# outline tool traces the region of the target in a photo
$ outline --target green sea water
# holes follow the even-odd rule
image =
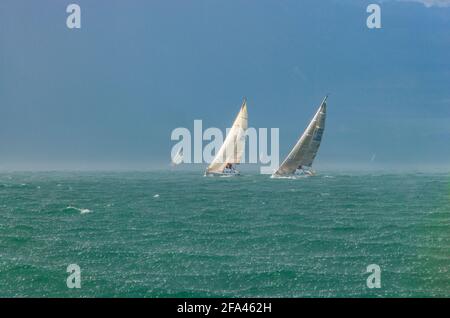
[[[0,296],[75,297],[391,297],[450,297],[450,179],[448,174],[420,174],[322,173],[315,177],[295,180],[271,179],[264,175],[252,174],[231,178],[203,177],[200,172],[165,171],[161,172],[94,172],[0,173]],[[69,289],[66,285],[68,264],[78,264],[81,269],[81,289]],[[381,269],[381,289],[369,289],[366,285],[368,264],[378,264]]]

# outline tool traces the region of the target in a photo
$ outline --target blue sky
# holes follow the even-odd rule
[[[450,165],[450,6],[447,0],[382,1],[382,30],[369,30],[366,26],[366,6],[374,1],[278,1],[272,0],[224,1],[39,1],[5,0],[0,6],[0,169],[43,168],[146,168],[167,166],[172,145],[170,134],[175,127],[193,128],[193,119],[203,119],[204,126],[229,127],[244,95],[248,98],[250,127],[280,127],[280,156],[284,157],[305,127],[323,96],[330,92],[328,119],[322,146],[317,159],[317,165],[376,165],[380,167],[407,165],[422,167]],[[82,27],[79,31],[66,28],[66,6],[73,2],[81,5]]]

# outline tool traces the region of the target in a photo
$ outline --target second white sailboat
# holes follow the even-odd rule
[[[244,99],[239,112],[229,132],[226,137],[224,142],[211,163],[206,170],[204,175],[212,175],[231,176],[241,174],[235,167],[240,163],[245,147],[245,139],[248,126],[248,122],[247,103],[245,97]]]
[[[328,96],[326,96],[323,100],[314,116],[302,135],[297,142],[289,154],[272,176],[274,178],[279,177],[310,176],[315,174],[311,167],[320,146],[325,126],[326,110],[327,105],[326,103]]]

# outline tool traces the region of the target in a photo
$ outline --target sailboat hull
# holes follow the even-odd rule
[[[270,177],[272,178],[285,178],[292,179],[303,178],[312,177],[316,175],[315,171],[311,169],[297,169],[294,173],[290,174],[285,174],[283,175],[275,173]]]
[[[239,171],[235,171],[231,172],[205,172],[204,176],[213,176],[228,177],[239,176],[241,175]]]
[[[316,175],[312,173],[301,173],[303,174],[297,173],[293,173],[295,174],[285,175],[278,175],[274,174],[270,177],[273,179],[303,179],[313,177]]]

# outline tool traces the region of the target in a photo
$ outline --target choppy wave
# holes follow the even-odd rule
[[[247,175],[243,178],[203,178],[202,173],[172,172],[29,174],[15,175],[11,183],[0,174],[1,213],[0,232],[1,267],[8,275],[3,275],[0,296],[37,296],[70,297],[74,294],[62,282],[67,264],[78,263],[85,274],[79,296],[135,297],[199,296],[284,297],[407,296],[449,296],[448,273],[450,235],[448,175],[387,175],[382,178],[368,174],[349,175],[327,172],[327,177],[301,178],[303,182],[273,181],[266,175]],[[382,275],[382,290],[365,289],[367,264],[378,264],[386,275]],[[15,183],[12,187],[1,186]]]
[[[73,210],[77,211],[81,214],[85,214],[93,212],[92,211],[92,210],[85,208],[80,208],[72,206],[68,206],[63,210]]]

